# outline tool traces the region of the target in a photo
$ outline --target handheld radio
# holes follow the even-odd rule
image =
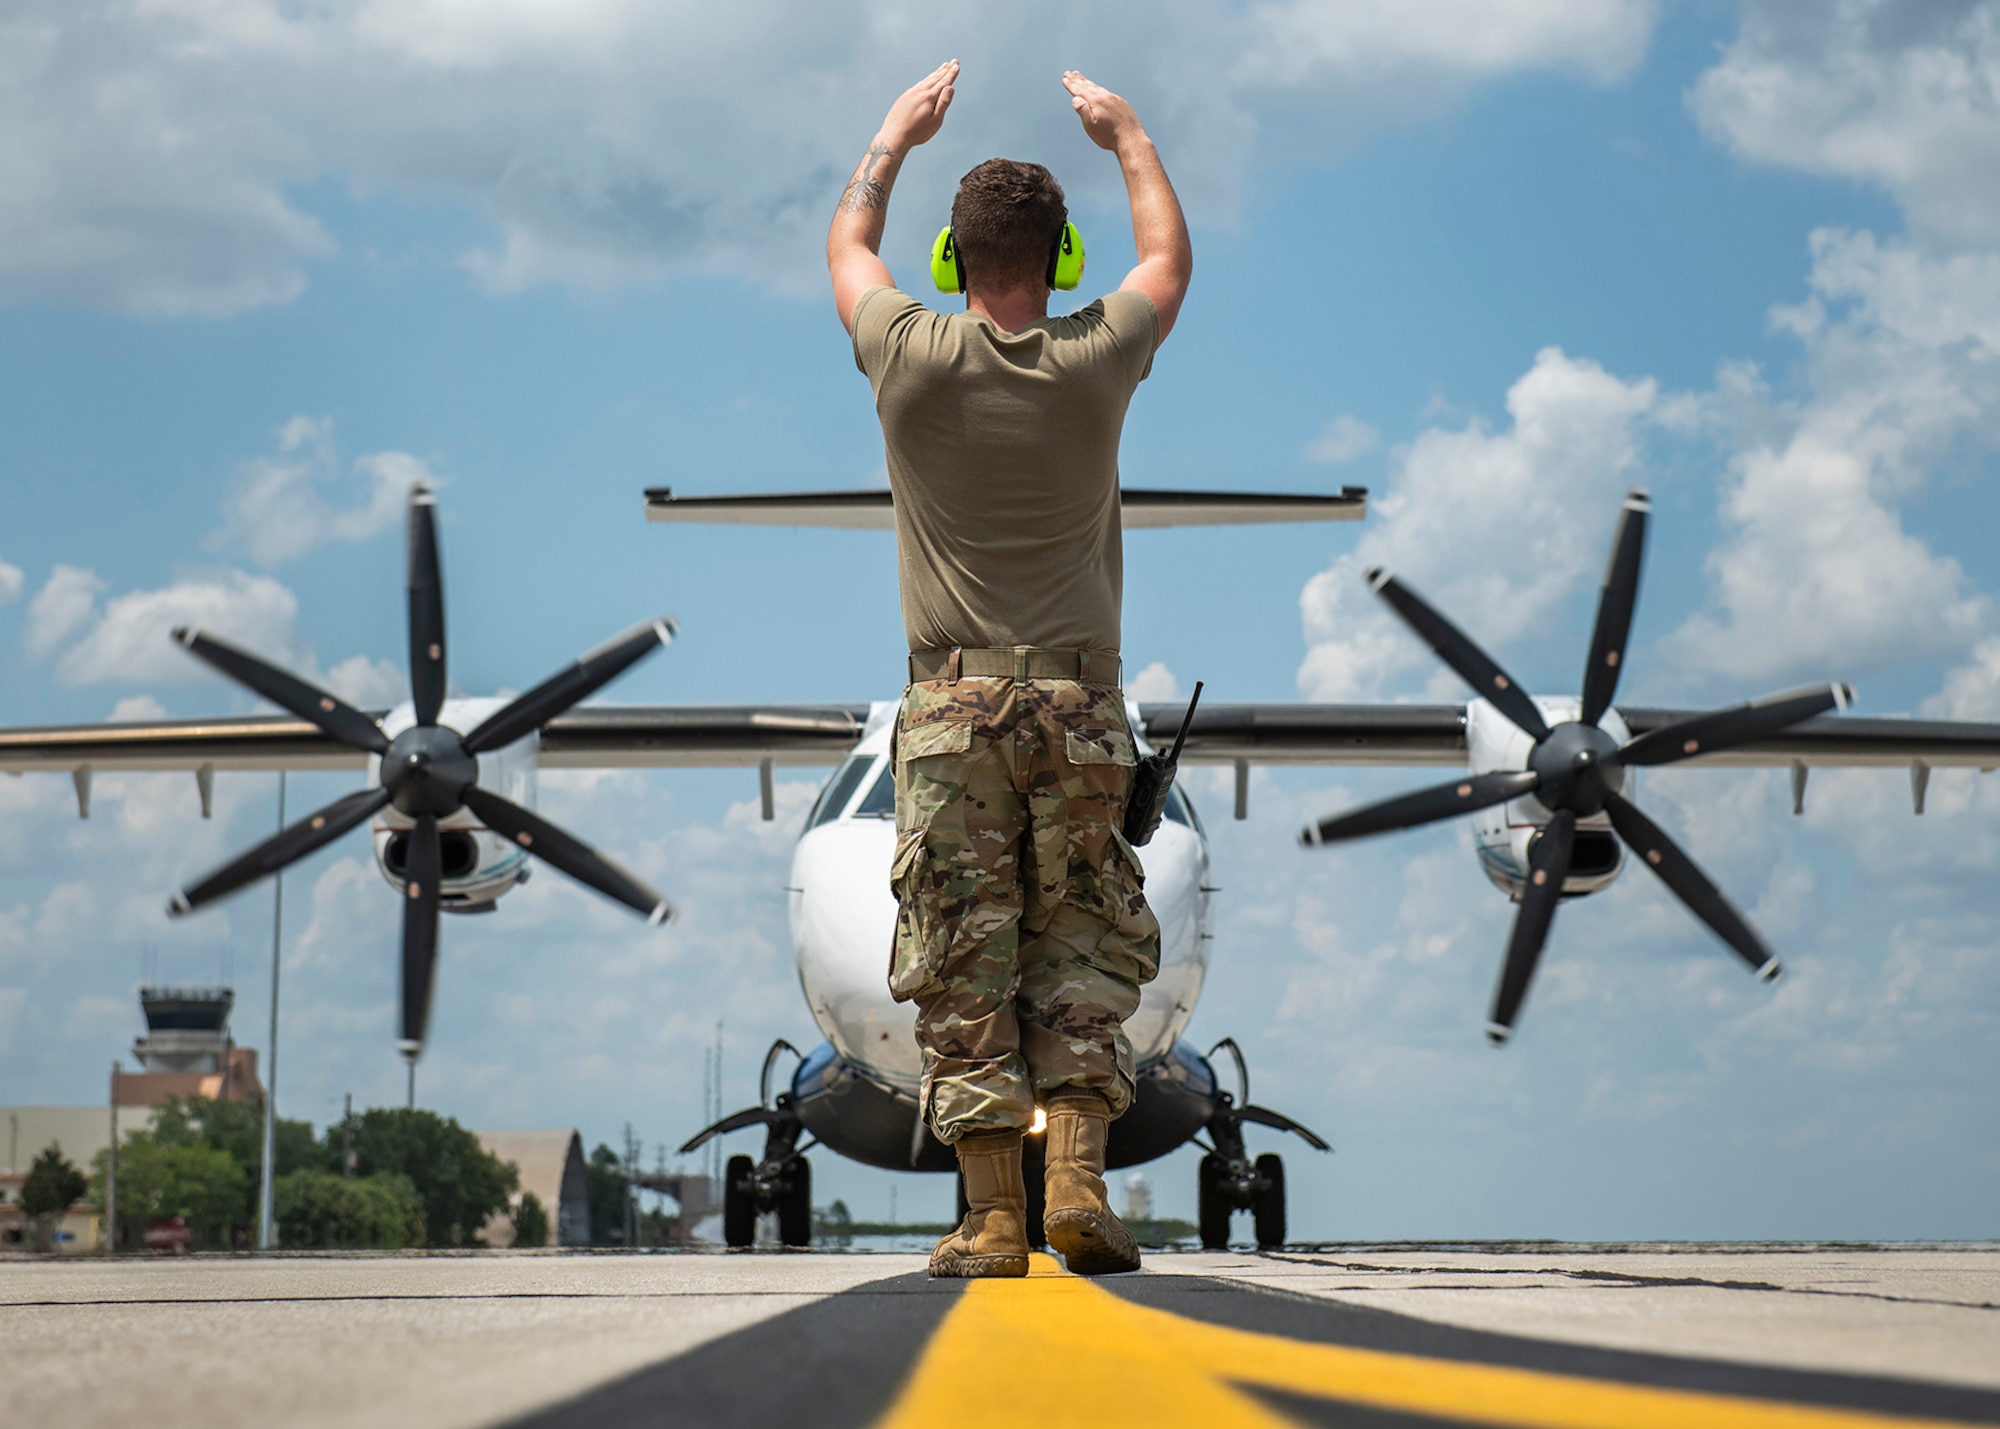
[[[1171,750],[1167,755],[1152,754],[1139,761],[1131,795],[1128,802],[1123,825],[1123,832],[1127,842],[1135,848],[1147,844],[1158,829],[1164,815],[1168,798],[1177,770],[1178,760],[1204,685],[1198,681]]]

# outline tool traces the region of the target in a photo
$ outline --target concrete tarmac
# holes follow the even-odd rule
[[[539,1253],[0,1262],[0,1422],[76,1426],[394,1425],[491,1426],[1003,1424],[1696,1425],[1844,1426],[2000,1422],[2000,1248],[1537,1247],[1452,1249],[1323,1247],[1272,1254],[1155,1254],[1140,1274],[1086,1282],[1041,1256],[1027,1282],[928,1282],[920,1256],[780,1253],[609,1255]]]

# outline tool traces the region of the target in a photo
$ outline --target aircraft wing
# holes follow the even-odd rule
[[[870,712],[867,705],[769,705],[765,706],[635,706],[579,707],[552,720],[541,730],[541,767],[661,767],[836,764],[859,739]],[[369,756],[334,743],[313,726],[290,715],[253,716],[0,729],[0,772],[116,770],[149,771],[366,769]]]
[[[1463,706],[1275,703],[1202,706],[1197,710],[1181,758],[1193,764],[1388,765],[1462,765],[1466,757]],[[1767,767],[1927,766],[1993,768],[2000,765],[2000,724],[1826,715],[1809,719],[1781,733],[1720,753],[1687,759],[1685,765]],[[1139,706],[1144,736],[1158,749],[1170,746],[1186,709],[1179,703],[1146,703]],[[1621,706],[1619,711],[1635,737],[1703,712]]]
[[[1826,715],[1809,719],[1774,736],[1713,755],[1701,755],[1681,761],[1675,766],[1778,767],[1799,764],[1809,767],[1907,767],[1919,763],[1933,767],[1974,767],[1985,771],[2000,765],[2000,724]],[[1619,711],[1635,737],[1701,713],[1697,711],[1620,707]]]
[[[540,767],[733,767],[770,762],[778,766],[838,764],[860,739],[871,709],[866,704],[851,706],[768,705],[764,706],[630,706],[580,707],[551,721],[541,733]]]
[[[888,488],[734,495],[676,496],[670,487],[646,490],[646,519],[659,522],[894,530],[893,496]],[[1367,488],[1344,486],[1336,493],[1311,494],[1121,488],[1122,524],[1126,530],[1178,527],[1362,520],[1366,514]]]
[[[1464,707],[1456,705],[1203,704],[1198,708],[1183,749],[1182,761],[1191,764],[1389,765],[1464,765],[1467,754]],[[1139,706],[1143,736],[1158,750],[1170,748],[1185,714],[1184,703],[1143,703]]]
[[[547,768],[808,766],[836,764],[859,740],[869,717],[869,705],[773,705],[725,706],[584,706],[553,719],[540,731],[540,766]],[[311,725],[286,714],[0,729],[0,773],[106,771],[363,770],[368,756],[333,743]],[[1203,705],[1197,713],[1181,757],[1189,764],[1453,766],[1465,761],[1464,707],[1456,705],[1344,705],[1291,703]],[[1777,767],[2000,767],[2000,724],[1821,716],[1749,745],[1684,761],[1692,766]],[[1142,731],[1155,748],[1170,745],[1185,709],[1178,702],[1140,705]],[[1635,736],[1692,715],[1671,709],[1625,708],[1620,711]]]

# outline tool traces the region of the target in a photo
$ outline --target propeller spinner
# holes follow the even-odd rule
[[[1781,964],[1746,921],[1689,857],[1622,793],[1627,767],[1664,765],[1758,740],[1852,700],[1852,688],[1840,684],[1808,687],[1680,721],[1621,744],[1598,726],[1615,695],[1637,596],[1650,502],[1644,489],[1628,494],[1607,567],[1583,683],[1578,719],[1550,726],[1529,694],[1468,637],[1387,571],[1367,572],[1371,586],[1455,672],[1534,742],[1525,770],[1475,774],[1438,787],[1385,800],[1305,828],[1300,841],[1311,846],[1425,824],[1532,795],[1552,816],[1529,847],[1529,867],[1488,1026],[1488,1037],[1498,1046],[1510,1038],[1568,878],[1578,822],[1603,813],[1617,834],[1674,893],[1766,982],[1780,976]]]
[[[378,756],[379,786],[342,797],[175,894],[168,912],[180,916],[217,901],[333,842],[389,805],[412,820],[404,868],[406,893],[402,948],[401,1051],[413,1063],[422,1051],[435,975],[443,861],[439,822],[463,810],[571,877],[659,923],[673,916],[668,901],[587,845],[529,810],[478,785],[478,756],[518,740],[595,692],[673,637],[675,625],[667,616],[643,623],[586,655],[490,716],[466,735],[438,721],[446,696],[446,638],[434,498],[420,483],[411,490],[408,526],[408,572],[410,671],[415,723],[392,740],[374,717],[243,650],[195,630],[177,629],[173,637],[188,650],[249,690],[308,721],[345,747]]]

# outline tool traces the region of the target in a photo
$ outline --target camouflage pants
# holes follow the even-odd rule
[[[1134,773],[1135,753],[1121,693],[1113,686],[1047,679],[965,678],[913,683],[904,696],[895,743],[897,844],[891,879],[899,906],[889,984],[898,1001],[914,1001],[923,1066],[923,1103],[934,1132],[949,1144],[967,1132],[1029,1126],[1039,1094],[1067,1085],[1098,1089],[1120,1115],[1135,1090],[1131,1050],[1121,1025],[1139,1006],[1139,988],[1158,973],[1159,925],[1144,900],[1142,870],[1119,829]]]

